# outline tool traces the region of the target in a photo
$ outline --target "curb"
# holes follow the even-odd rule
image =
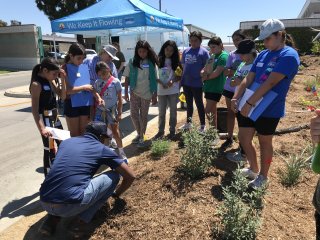
[[[27,93],[17,93],[7,92],[7,90],[4,94],[4,96],[16,98],[31,98],[31,95]]]

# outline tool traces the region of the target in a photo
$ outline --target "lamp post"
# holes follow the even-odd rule
[[[231,40],[230,39],[233,37],[231,36],[226,36],[229,38],[229,44],[231,44]]]
[[[159,0],[159,9],[161,12],[161,0]]]

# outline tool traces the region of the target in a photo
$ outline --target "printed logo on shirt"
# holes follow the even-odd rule
[[[193,64],[197,62],[197,56],[195,55],[190,54],[186,54],[185,59],[185,64]]]
[[[275,66],[277,62],[278,58],[279,57],[275,57],[273,58],[272,58],[268,64],[266,69],[264,73],[261,76],[258,82],[262,83],[266,81],[273,70],[273,69]]]
[[[50,90],[50,86],[48,85],[43,85],[43,89],[46,91],[49,91]]]
[[[142,66],[141,64],[142,68],[149,68],[149,64],[142,64]]]
[[[256,66],[259,67],[263,67],[264,63],[262,62],[258,62]]]

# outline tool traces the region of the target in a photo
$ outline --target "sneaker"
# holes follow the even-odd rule
[[[46,236],[50,236],[54,234],[57,226],[61,219],[61,217],[55,216],[50,214],[49,213],[47,217],[41,225],[38,231],[41,234]]]
[[[164,133],[162,132],[158,132],[153,138],[152,140],[158,140],[163,138],[164,137]]]
[[[253,172],[251,169],[247,168],[243,168],[241,169],[240,170],[241,174],[245,177],[252,180],[256,178],[258,175],[258,173]]]
[[[146,148],[147,146],[147,145],[143,138],[140,138],[139,141],[138,145],[137,143],[137,148],[142,149]]]
[[[249,182],[248,186],[253,189],[257,189],[263,187],[267,185],[268,179],[262,175],[260,173],[255,179]]]
[[[247,161],[246,156],[240,153],[242,152],[238,151],[234,153],[230,153],[230,152],[226,154],[226,158],[230,161],[237,163],[242,163]]]
[[[227,138],[227,139],[221,146],[222,149],[226,149],[232,146],[233,144],[233,139],[231,138]]]
[[[117,149],[118,147],[116,142],[114,138],[112,138],[110,142],[110,147],[114,149]]]
[[[181,131],[183,131],[190,130],[192,126],[192,123],[186,123],[178,129]]]
[[[132,144],[138,144],[140,139],[140,136],[138,135],[132,140]]]
[[[215,147],[219,144],[220,140],[218,137],[216,139],[215,137],[215,141],[214,139],[212,146],[213,144],[213,147]]]
[[[205,132],[206,128],[206,126],[205,125],[201,125],[201,127],[199,129],[199,133],[203,134]]]
[[[170,132],[167,137],[169,140],[174,140],[176,135],[175,136],[175,132],[174,131],[170,131]]]

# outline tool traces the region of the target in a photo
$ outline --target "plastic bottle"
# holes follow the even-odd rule
[[[318,143],[316,149],[316,150],[312,159],[312,162],[311,167],[314,172],[319,174],[320,172],[320,143]]]

